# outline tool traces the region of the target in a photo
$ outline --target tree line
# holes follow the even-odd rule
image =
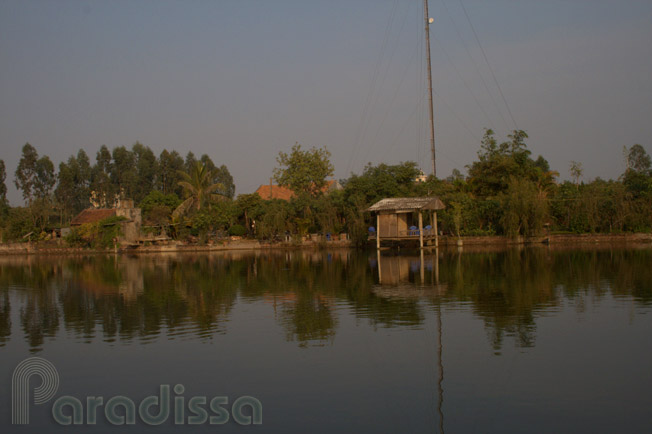
[[[625,172],[616,180],[595,179],[584,183],[581,162],[569,162],[571,180],[559,181],[559,175],[541,155],[534,159],[526,143],[528,136],[523,130],[515,130],[500,143],[492,130],[486,129],[476,160],[466,167],[466,175],[457,169],[446,179],[427,178],[425,182],[417,181],[421,173],[416,162],[367,165],[362,172],[341,180],[342,190],[327,191],[327,180],[335,172],[326,147],[305,149],[297,143],[287,152],[279,152],[274,175],[277,184],[289,187],[295,194],[290,200],[261,198],[258,194],[241,194],[236,197],[233,179],[225,165],[217,166],[207,154],[197,159],[191,151],[184,158],[176,151],[163,150],[157,157],[149,147],[137,142],[132,147],[100,148],[93,164],[84,149],[62,162],[56,172],[49,156],[40,156],[31,144],[25,144],[13,181],[25,200],[25,206],[12,208],[7,205],[4,162],[0,161],[0,193],[3,240],[21,240],[29,233],[43,235],[55,227],[67,226],[71,218],[91,203],[101,207],[110,207],[116,197],[131,198],[143,211],[145,230],[163,232],[174,238],[205,242],[230,234],[272,240],[291,235],[297,238],[309,233],[348,233],[356,244],[364,244],[373,221],[365,209],[378,200],[389,197],[438,196],[448,207],[439,213],[442,232],[456,236],[481,235],[536,236],[546,232],[595,233],[646,232],[652,231],[652,163],[645,149],[639,144],[624,148]]]

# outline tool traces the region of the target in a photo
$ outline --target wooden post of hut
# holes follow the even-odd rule
[[[437,211],[434,211],[434,218],[433,227],[435,235],[434,241],[435,243],[435,247],[438,247],[438,228]]]
[[[376,219],[376,245],[377,249],[380,249],[380,235],[379,237],[380,229],[380,214],[377,214]]]
[[[423,228],[423,223],[422,214],[420,210],[418,214],[418,219],[419,239],[420,249],[423,249],[424,245]]]

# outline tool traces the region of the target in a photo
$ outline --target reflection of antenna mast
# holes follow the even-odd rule
[[[442,339],[441,299],[442,293],[440,292],[439,271],[439,249],[435,247],[433,258],[433,268],[434,268],[432,277],[433,281],[433,286],[438,290],[437,317],[437,349],[438,379],[437,383],[438,391],[438,403],[439,425],[439,433],[444,434],[443,393],[443,383],[444,375],[442,354],[443,350]]]
[[[438,383],[438,402],[439,424],[439,433],[444,434],[444,425],[443,402],[443,387],[442,385],[444,377],[443,365],[442,356],[442,331],[441,308],[441,298],[437,309],[438,337],[438,368],[439,372]]]

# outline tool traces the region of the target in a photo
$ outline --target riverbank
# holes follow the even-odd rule
[[[642,233],[631,233],[627,234],[552,234],[547,236],[535,237],[516,237],[516,238],[501,236],[452,237],[449,236],[439,237],[439,246],[454,245],[472,245],[476,246],[487,245],[510,245],[533,244],[549,244],[572,245],[603,243],[652,243],[652,234]]]
[[[115,249],[106,249],[69,247],[52,242],[34,243],[14,243],[0,244],[0,255],[58,254],[103,254],[112,253],[135,254],[178,252],[213,252],[239,250],[302,249],[337,248],[350,248],[352,243],[348,240],[326,241],[305,241],[301,243],[287,242],[278,242],[274,243],[251,240],[241,239],[224,241],[216,243],[198,244],[190,244],[178,241],[171,241],[164,244],[158,244],[124,247],[119,247]]]
[[[70,247],[54,242],[30,243],[12,243],[0,244],[0,255],[60,254],[65,255],[121,253],[132,254],[144,254],[174,252],[214,252],[236,250],[308,249],[337,248],[352,248],[351,240],[316,241],[310,240],[299,243],[291,242],[277,242],[273,243],[256,240],[239,239],[206,244],[192,244],[172,241],[166,244],[156,245],[145,245],[134,247],[111,249],[98,249],[74,247]],[[477,248],[516,245],[530,245],[547,244],[559,246],[578,246],[590,244],[643,244],[652,243],[652,234],[636,233],[634,234],[552,234],[546,237],[516,238],[497,236],[458,237],[444,236],[439,238],[439,247],[466,246],[472,246]]]

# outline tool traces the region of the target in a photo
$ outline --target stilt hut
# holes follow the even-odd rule
[[[365,210],[376,214],[376,227],[370,233],[370,239],[375,239],[377,248],[380,248],[381,240],[396,241],[418,241],[421,249],[426,244],[438,246],[437,211],[446,207],[438,197],[417,197],[413,198],[388,198],[380,201]],[[423,218],[424,211],[432,213],[432,223],[424,227]]]

